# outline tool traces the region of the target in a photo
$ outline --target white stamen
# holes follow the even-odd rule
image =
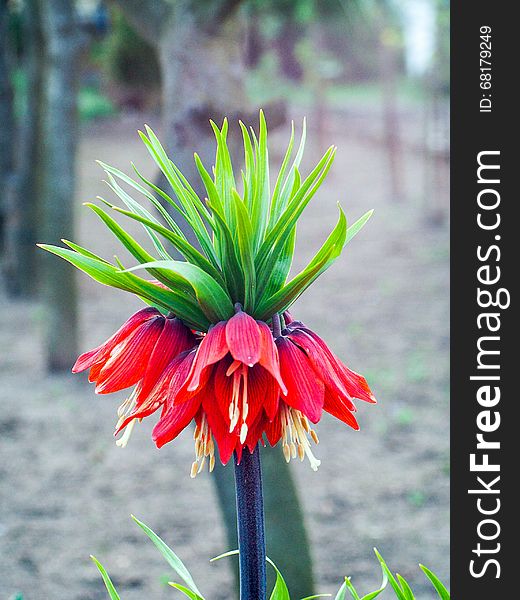
[[[197,425],[194,436],[195,442],[195,460],[191,466],[190,477],[194,478],[199,473],[203,470],[206,463],[206,458],[209,457],[209,469],[210,473],[214,469],[215,463],[215,454],[214,456],[215,446],[207,420],[206,415],[203,415],[200,425]]]
[[[241,427],[240,432],[240,441],[243,445],[247,437],[248,429],[248,425],[244,422]]]
[[[129,423],[125,429],[123,436],[117,440],[116,439],[116,444],[118,447],[125,448],[131,436],[131,435],[136,423],[135,419]]]
[[[312,469],[316,471],[322,462],[314,457],[311,449],[309,437],[317,444],[319,440],[317,434],[311,428],[307,419],[300,411],[284,405],[282,408],[281,420],[282,430],[282,449],[286,461],[289,462],[291,458],[297,457],[302,461],[306,455],[309,460]]]

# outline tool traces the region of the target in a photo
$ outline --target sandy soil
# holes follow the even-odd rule
[[[377,546],[392,567],[410,580],[420,599],[434,598],[416,564],[423,561],[447,581],[449,545],[448,364],[448,227],[435,228],[425,223],[422,197],[424,165],[418,152],[405,154],[407,202],[389,203],[385,155],[377,145],[337,133],[332,123],[330,137],[339,147],[336,163],[326,184],[306,213],[300,229],[298,266],[302,264],[326,236],[336,217],[336,201],[340,201],[352,221],[370,208],[376,209],[373,219],[336,264],[295,306],[294,313],[321,334],[352,368],[365,373],[380,402],[378,406],[359,405],[359,434],[326,416],[318,427],[321,443],[316,452],[323,464],[316,474],[304,463],[293,466],[300,488],[313,546],[318,591],[335,592],[343,574],[348,574],[364,593],[376,587],[381,575],[371,547]],[[0,298],[0,399],[0,600],[22,596],[24,600],[99,600],[107,598],[97,572],[87,557],[92,552],[108,567],[125,600],[171,598],[176,593],[164,584],[172,576],[162,558],[128,516],[133,512],[168,540],[187,564],[209,599],[229,599],[230,572],[226,563],[209,564],[207,559],[227,549],[209,475],[188,478],[193,449],[190,430],[159,452],[149,438],[152,422],[139,426],[125,451],[115,447],[112,436],[116,408],[122,397],[98,397],[82,377],[44,375],[41,330],[44,314],[38,305],[9,302]],[[75,239],[109,257],[117,245],[80,203],[105,192],[101,172],[93,161],[98,158],[126,169],[132,159],[151,176],[155,171],[135,133],[138,122],[123,120],[86,130],[80,149],[77,202],[79,225]],[[106,289],[80,275],[82,351],[102,342],[140,304],[123,293]],[[273,133],[271,140],[280,153],[285,133]],[[446,202],[445,188],[435,191]],[[318,149],[310,147],[310,159]]]

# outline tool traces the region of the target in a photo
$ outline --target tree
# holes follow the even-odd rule
[[[9,13],[7,0],[0,0],[0,121],[2,125],[0,129],[0,247],[4,243],[4,224],[7,212],[7,191],[12,184],[14,165],[14,143],[13,145],[15,127],[14,104],[13,99],[14,97],[11,78],[12,48],[9,26]]]
[[[74,224],[73,213],[75,174],[75,162],[78,128],[77,105],[78,61],[81,45],[81,36],[73,4],[68,0],[38,0],[41,19],[44,54],[42,127],[41,180],[41,237],[48,243],[58,243],[64,232],[72,232]],[[77,353],[77,293],[75,273],[66,263],[57,262],[50,255],[41,257],[41,285],[46,311],[45,324],[48,368],[52,371],[68,370]]]
[[[38,224],[39,220],[38,201],[42,173],[41,164],[42,135],[43,73],[44,68],[43,43],[38,0],[26,0],[21,18],[23,43],[21,62],[25,79],[25,90],[22,115],[15,127],[11,127],[7,148],[18,147],[17,157],[13,162],[13,173],[6,206],[4,271],[6,276],[6,290],[10,296],[33,297],[37,290],[37,261],[36,244],[38,240]],[[5,134],[9,129],[1,130]]]

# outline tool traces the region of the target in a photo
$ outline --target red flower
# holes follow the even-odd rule
[[[177,318],[165,317],[156,309],[146,308],[133,315],[107,342],[80,357],[73,368],[74,372],[90,368],[90,380],[96,382],[97,393],[107,393],[135,385],[133,392],[119,409],[116,434],[127,428],[117,443],[122,446],[126,444],[136,420],[149,416],[161,408],[161,416],[153,431],[153,438],[158,448],[169,442],[195,420],[195,460],[190,471],[193,477],[202,470],[207,458],[211,472],[215,463],[215,445],[219,448],[220,461],[225,465],[235,451],[239,462],[244,448],[252,452],[258,443],[264,443],[264,435],[272,446],[281,441],[286,460],[308,457],[314,470],[321,464],[313,455],[310,441],[319,442],[309,423],[318,423],[324,409],[357,430],[354,397],[371,403],[375,400],[364,378],[350,370],[332,353],[323,340],[303,324],[286,315],[287,327],[274,338],[269,326],[240,310],[229,320],[218,322],[200,340]]]
[[[163,413],[153,432],[154,441],[160,447],[175,438],[193,418],[197,424],[195,433],[196,447],[196,460],[192,467],[192,476],[202,469],[205,458],[209,457],[211,470],[214,464],[214,437],[218,446],[221,462],[225,465],[235,449],[239,459],[245,445],[252,451],[263,434],[263,428],[257,425],[273,419],[278,409],[280,393],[285,394],[287,390],[281,376],[277,350],[269,327],[240,310],[229,321],[221,321],[211,328],[200,344],[196,352],[185,355],[172,370],[183,369],[186,373],[185,382],[180,376],[173,385],[165,380],[170,376],[166,373],[151,395],[163,396]]]
[[[348,369],[332,352],[321,338],[301,322],[291,321],[281,335],[276,340],[283,377],[288,391],[286,397],[280,400],[280,407],[275,419],[264,425],[269,444],[274,445],[281,439],[286,460],[298,456],[302,460],[306,454],[315,470],[320,464],[314,457],[311,452],[308,435],[317,443],[318,438],[307,422],[318,423],[323,409],[355,429],[360,430],[353,413],[357,410],[352,400],[355,398],[372,403],[376,402],[364,377]]]
[[[99,394],[112,393],[136,385],[135,390],[119,409],[119,416],[133,409],[136,403],[143,402],[149,395],[163,371],[173,358],[195,345],[196,339],[193,333],[178,318],[162,315],[157,309],[149,307],[141,310],[130,317],[115,334],[100,346],[80,356],[71,370],[76,373],[90,368],[89,381],[96,383],[95,391]]]

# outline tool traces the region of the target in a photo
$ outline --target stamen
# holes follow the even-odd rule
[[[240,441],[243,445],[247,437],[248,429],[248,425],[244,422],[241,427],[240,432]]]
[[[199,473],[203,470],[206,463],[206,458],[209,458],[209,469],[210,473],[214,469],[215,463],[215,446],[205,413],[202,417],[200,425],[197,425],[194,436],[195,440],[195,460],[191,466],[190,477],[194,478]]]
[[[310,445],[309,436],[317,444],[319,440],[317,434],[312,430],[306,417],[299,411],[285,405],[281,408],[282,444],[282,449],[286,461],[289,462],[291,458],[298,458],[302,461],[307,455],[312,469],[316,471],[321,463],[313,454]]]
[[[125,448],[131,436],[131,435],[136,423],[136,421],[134,418],[127,426],[121,438],[117,440],[116,439],[116,444],[118,447]]]

